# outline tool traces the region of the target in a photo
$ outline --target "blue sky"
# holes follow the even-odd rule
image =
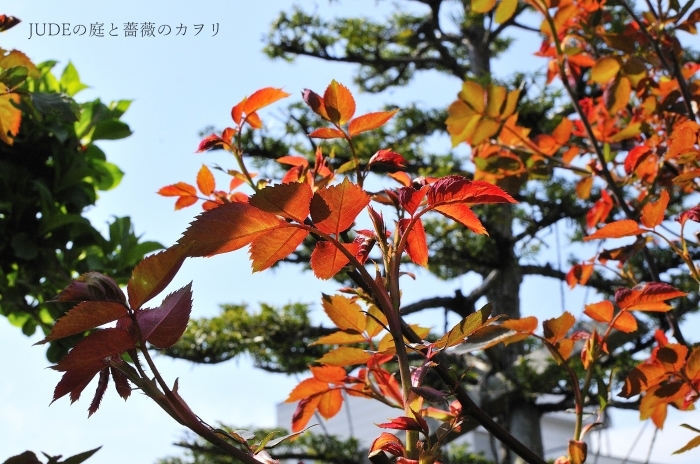
[[[358,114],[379,109],[386,102],[416,102],[428,106],[448,106],[459,90],[460,82],[430,73],[419,76],[411,86],[378,97],[358,93],[352,82],[353,66],[302,59],[292,64],[267,59],[262,52],[264,35],[284,2],[257,2],[201,0],[195,3],[181,0],[160,4],[124,0],[118,2],[26,0],[7,5],[0,12],[17,16],[24,22],[0,37],[0,48],[23,50],[33,61],[59,60],[58,71],[71,60],[89,88],[78,95],[77,100],[135,100],[124,118],[135,133],[125,140],[101,143],[110,160],[127,173],[118,189],[101,194],[98,204],[88,215],[99,228],[113,216],[131,216],[138,233],[168,245],[174,243],[199,209],[195,207],[173,213],[173,200],[154,194],[162,186],[179,181],[192,182],[202,163],[228,163],[220,154],[193,154],[199,141],[198,131],[208,125],[223,127],[230,124],[230,108],[244,96],[264,86],[283,87],[297,100],[303,87],[321,92],[333,78],[347,85],[357,94]],[[97,414],[87,420],[90,386],[81,401],[71,407],[65,398],[48,407],[59,374],[48,369],[43,348],[30,346],[40,337],[26,338],[3,318],[0,326],[0,459],[28,449],[66,456],[104,445],[92,461],[103,463],[149,463],[160,457],[180,452],[170,444],[180,438],[184,430],[142,395],[134,394],[125,404],[110,390]],[[158,357],[157,363],[170,383],[180,377],[180,391],[196,413],[210,423],[218,421],[238,425],[274,426],[274,404],[283,400],[297,380],[254,370],[246,358],[216,366],[195,366]],[[291,266],[252,275],[245,251],[226,255],[187,262],[171,288],[177,288],[194,280],[195,317],[216,315],[220,303],[248,302],[253,308],[260,302],[278,304],[299,301],[317,304],[321,292],[334,293],[336,284],[321,282]],[[528,279],[523,295],[523,312],[544,318],[557,315],[561,310],[558,287],[545,279]],[[29,23],[70,23],[72,27],[103,22],[108,32],[112,23],[119,27],[119,37],[59,36],[30,38]],[[409,302],[427,296],[452,294],[458,287],[467,293],[479,280],[468,277],[445,283],[421,274],[418,281],[404,288],[404,301]],[[329,3],[301,1],[300,5],[327,15],[348,15],[371,11],[374,16],[383,14],[389,3],[360,0]],[[530,54],[538,45],[537,38],[517,40],[516,49],[497,65],[496,72],[503,75],[515,69],[536,69],[544,64]],[[172,27],[172,34],[164,37],[123,37],[123,25],[127,22],[151,22]],[[676,425],[693,417],[671,418],[666,426],[671,432],[658,439],[666,450],[679,447],[691,436]],[[641,424],[621,417],[617,438],[629,444]],[[567,309],[580,315],[582,294],[567,292]],[[690,463],[687,457],[669,458],[659,445],[654,456],[659,462]],[[441,310],[423,316],[422,321],[439,329],[443,324]],[[555,296],[553,304],[543,307],[541,296],[544,290]],[[174,35],[179,24],[189,27],[184,37]],[[199,35],[194,37],[196,23],[205,25]],[[218,34],[212,38],[212,26],[218,23]]]

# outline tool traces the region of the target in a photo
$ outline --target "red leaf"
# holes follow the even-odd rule
[[[212,194],[215,190],[215,180],[212,173],[206,165],[202,165],[197,175],[197,184],[199,189],[204,195],[208,196]]]
[[[351,137],[361,133],[379,128],[388,122],[398,111],[398,109],[381,112],[374,112],[365,114],[351,120],[348,126],[348,132]]]
[[[325,241],[317,243],[312,253],[310,263],[315,276],[321,279],[325,280],[329,279],[339,272],[349,261],[348,257],[343,253],[331,242]],[[342,244],[351,254],[356,255],[359,251],[359,245],[355,243]]]
[[[93,363],[82,368],[72,370],[65,372],[55,388],[52,403],[69,393],[71,394],[71,404],[79,399],[80,395],[97,373],[105,367],[101,360]]]
[[[263,211],[295,220],[302,224],[308,216],[310,211],[310,204],[313,193],[310,186],[305,183],[289,183],[287,184],[281,184],[261,189],[249,199],[249,204]]]
[[[671,306],[664,302],[666,300],[679,297],[686,296],[685,293],[668,284],[659,282],[653,282],[637,286],[633,289],[621,289],[616,292],[615,296],[616,304],[622,309],[632,311],[637,310],[655,312],[664,312],[670,310]]]
[[[221,137],[215,134],[211,134],[203,139],[198,146],[196,152],[199,153],[212,149],[217,148],[228,145],[226,141]]]
[[[369,196],[358,186],[346,179],[340,184],[320,189],[314,194],[311,203],[311,216],[316,227],[322,232],[337,235],[350,227],[359,213],[369,204]]]
[[[302,242],[308,236],[309,232],[305,230],[290,226],[272,230],[257,238],[252,242],[250,250],[250,257],[252,261],[252,267],[254,272],[258,272],[266,269],[295,251]]]
[[[273,88],[269,87],[258,90],[245,100],[242,110],[246,115],[250,115],[263,108],[273,103],[290,95],[278,88]]]
[[[428,254],[427,239],[421,219],[417,219],[408,233],[406,244],[406,250],[408,255],[413,262],[423,267],[427,267],[428,259]],[[404,234],[411,220],[407,219],[401,219],[399,222],[399,227],[402,234]]]
[[[344,86],[333,80],[325,91],[323,101],[326,112],[331,122],[342,125],[353,117],[355,110],[355,101],[350,91]]]
[[[147,257],[138,264],[134,269],[127,285],[127,291],[131,308],[135,310],[140,308],[145,303],[161,292],[172,280],[179,270],[187,255],[188,247],[180,245],[175,245],[165,250]]]
[[[188,256],[210,256],[235,250],[247,245],[260,235],[285,223],[274,215],[263,211],[246,203],[229,203],[200,214],[185,232],[177,243],[181,245],[191,245],[187,252]]]
[[[587,229],[591,229],[595,227],[600,223],[606,220],[613,207],[613,203],[612,199],[606,191],[602,189],[601,193],[601,197],[586,214],[586,223]]]
[[[378,454],[382,451],[387,452],[396,456],[403,456],[405,452],[405,448],[400,440],[393,434],[386,432],[382,432],[373,442],[368,453],[370,458]]]
[[[426,185],[419,190],[417,190],[412,187],[404,187],[399,190],[399,201],[402,207],[412,216],[416,213],[415,212],[425,197],[430,187]]]
[[[120,371],[114,367],[110,367],[111,374],[118,394],[125,400],[130,396],[131,392],[131,387],[129,383],[128,378]]]
[[[135,348],[135,341],[126,331],[114,328],[103,329],[98,330],[82,340],[56,365],[51,368],[60,371],[66,371],[87,368],[95,365],[96,362],[100,362],[106,358],[115,355],[120,355],[130,349]]]
[[[88,410],[89,412],[88,418],[98,410],[98,409],[102,399],[107,389],[109,380],[109,368],[105,367],[105,368],[101,370],[96,391]]]
[[[163,302],[158,308],[146,310],[141,310],[136,313],[136,317],[142,337],[157,348],[167,348],[176,343],[185,331],[192,307],[192,300],[191,283],[186,286],[172,293],[165,298]]]
[[[582,239],[586,241],[597,239],[614,238],[619,238],[629,236],[635,236],[646,232],[646,230],[640,228],[636,221],[629,219],[625,219],[609,223],[599,229],[594,233]]]
[[[63,290],[59,294],[53,301],[66,302],[97,301],[111,301],[121,303],[126,305],[126,298],[123,292],[118,285],[113,279],[98,272],[92,271],[84,274],[75,279]]]
[[[451,175],[440,179],[431,185],[428,194],[428,204],[435,206],[452,202],[461,202],[471,204],[500,203],[517,203],[509,194],[498,187],[487,182],[481,181],[471,181],[461,176],[455,175]]]
[[[322,117],[327,120],[331,120],[330,119],[326,110],[324,102],[321,96],[312,91],[306,88],[302,93],[302,97],[305,102],[314,112]]]
[[[683,226],[688,219],[694,222],[700,222],[700,205],[697,206],[683,212],[678,219],[678,220]]]
[[[402,430],[406,430],[423,431],[420,425],[415,419],[405,416],[401,416],[390,420],[392,421],[386,423],[376,424],[379,428],[384,428]]]
[[[368,168],[376,164],[382,164],[386,165],[391,166],[398,169],[405,169],[407,162],[404,157],[399,154],[388,149],[381,149],[371,157],[368,163]]]
[[[308,136],[311,138],[329,139],[340,138],[344,138],[344,133],[338,129],[332,128],[320,128],[311,132]]]
[[[318,405],[318,411],[324,419],[329,419],[335,416],[341,409],[343,401],[342,392],[338,389],[332,389],[320,395],[320,399]]]
[[[102,301],[87,301],[79,304],[73,308],[56,322],[50,334],[37,344],[41,344],[73,335],[82,333],[102,325],[116,320],[128,314],[127,309],[122,303]]]
[[[662,190],[657,201],[648,203],[642,208],[641,222],[645,227],[654,228],[659,225],[660,225],[664,218],[665,214],[670,198],[668,193],[666,190]]]

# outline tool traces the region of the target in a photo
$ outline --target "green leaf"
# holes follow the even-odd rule
[[[118,120],[105,120],[107,121],[102,121],[96,124],[94,131],[91,137],[92,141],[99,140],[115,140],[124,138],[132,134],[131,130],[127,124]]]
[[[83,84],[80,80],[77,70],[70,61],[65,68],[62,74],[61,78],[59,82],[61,88],[67,95],[73,96],[82,90],[88,87],[87,85]]]

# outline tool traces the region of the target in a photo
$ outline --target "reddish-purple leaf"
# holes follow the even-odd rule
[[[313,193],[308,183],[287,183],[264,188],[260,190],[249,199],[249,204],[263,211],[295,220],[301,224],[308,217],[310,209],[310,204]]]
[[[165,250],[147,257],[138,264],[134,269],[127,285],[127,291],[131,308],[135,310],[140,308],[145,303],[161,292],[172,280],[180,268],[186,257],[189,250],[189,246],[175,245]]]
[[[403,456],[405,452],[405,448],[400,440],[393,434],[387,432],[383,432],[375,439],[370,448],[369,457],[372,457],[378,454],[382,451],[392,454],[395,456]]]
[[[66,371],[86,368],[95,365],[96,362],[100,362],[111,356],[120,355],[130,349],[135,348],[135,340],[125,331],[115,328],[107,328],[98,330],[79,342],[61,361],[51,368],[60,371]]]
[[[136,316],[142,338],[158,348],[167,348],[176,343],[185,331],[192,307],[192,300],[191,283],[186,286],[174,292],[166,297],[163,302],[158,308],[147,310],[141,310],[137,312]]]
[[[93,363],[82,368],[72,370],[65,372],[55,388],[52,403],[70,392],[71,404],[79,399],[81,393],[91,381],[105,366],[100,360]]]
[[[112,301],[121,303],[126,305],[126,298],[123,292],[118,285],[113,279],[98,272],[91,271],[82,275],[70,283],[68,287],[61,291],[54,301],[65,302],[98,301]]]
[[[182,245],[191,245],[187,253],[188,256],[210,256],[235,250],[247,245],[260,235],[273,229],[285,223],[273,214],[265,212],[247,203],[237,202],[223,205],[200,214],[185,232],[178,242]]]
[[[88,410],[89,412],[88,418],[97,411],[107,389],[109,380],[109,370],[106,366],[105,368],[101,370],[95,394],[91,403]]]
[[[700,205],[699,205],[683,212],[678,219],[681,224],[685,224],[686,220],[690,220],[694,222],[700,222]]]
[[[428,195],[428,201],[429,205],[436,205],[449,202],[461,202],[471,204],[500,203],[516,203],[516,201],[506,192],[500,188],[487,182],[481,181],[471,181],[459,175],[451,175],[440,179],[431,185]]]
[[[409,231],[406,240],[406,250],[410,259],[415,263],[423,267],[427,267],[428,259],[427,237],[421,220],[417,219]],[[401,219],[399,222],[399,227],[402,234],[405,234],[411,220],[407,219]]]
[[[115,388],[120,397],[121,397],[126,401],[130,395],[132,390],[126,375],[114,367],[110,367],[111,374],[115,385]]]
[[[105,301],[86,301],[77,305],[57,321],[49,335],[37,344],[41,344],[73,335],[82,333],[86,331],[116,320],[128,314],[126,307],[121,303]]]
[[[331,121],[326,111],[325,105],[322,97],[309,89],[305,89],[302,93],[302,97],[305,102],[315,113],[319,115],[325,119]]]
[[[376,424],[379,428],[384,428],[402,430],[407,430],[422,431],[422,427],[415,419],[408,417],[404,416],[400,416],[391,420],[391,421],[386,423]]]
[[[419,190],[417,190],[412,187],[404,187],[399,190],[399,202],[412,217],[417,209],[425,197],[430,187],[426,185]]]
[[[371,157],[368,163],[368,168],[375,164],[383,164],[388,165],[394,167],[398,169],[405,169],[407,162],[403,156],[389,149],[381,149]]]

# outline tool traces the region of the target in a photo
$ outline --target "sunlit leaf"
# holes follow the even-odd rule
[[[209,196],[214,192],[215,188],[215,180],[211,172],[206,165],[202,165],[197,175],[197,184],[199,189],[204,195]]]
[[[357,117],[351,120],[348,126],[348,134],[352,137],[361,133],[379,128],[388,122],[398,111],[398,109],[389,111],[368,113]]]
[[[322,305],[325,313],[338,328],[342,330],[353,330],[361,334],[366,329],[366,317],[359,305],[350,298],[340,295],[336,295],[330,296],[323,293],[322,301]]]
[[[417,219],[407,234],[406,239],[406,251],[410,259],[416,264],[423,267],[427,267],[428,259],[427,237],[421,220]],[[401,231],[402,235],[405,234],[411,220],[407,219],[401,219],[399,222],[399,228]]]
[[[648,203],[642,208],[641,222],[645,227],[654,228],[659,225],[663,221],[670,198],[668,193],[666,190],[662,190],[657,201]]]
[[[545,320],[543,323],[544,336],[547,341],[553,344],[556,343],[564,338],[575,322],[575,318],[570,312],[564,312],[557,318]]]
[[[599,322],[608,323],[612,321],[614,310],[613,304],[609,301],[604,301],[592,304],[589,304],[585,306],[584,314],[588,315],[592,319]]]
[[[499,4],[496,9],[494,19],[497,24],[502,24],[509,20],[512,17],[516,10],[518,2],[518,0],[501,0]]]
[[[633,311],[637,310],[641,311],[664,312],[672,308],[664,300],[685,296],[685,293],[668,284],[660,282],[652,282],[640,285],[632,289],[623,288],[618,290],[615,295],[616,304],[622,309]]]
[[[242,110],[246,115],[250,115],[255,112],[277,101],[290,95],[278,88],[267,87],[256,91],[245,100]]]
[[[315,193],[311,201],[311,216],[316,227],[322,232],[337,235],[350,227],[359,213],[369,204],[369,196],[357,185],[350,182],[347,176],[342,183],[328,187],[320,189]]]
[[[437,348],[444,348],[457,345],[475,332],[485,324],[491,313],[491,305],[486,305],[479,310],[469,315],[463,319],[438,340],[433,345]]]
[[[74,307],[58,320],[48,336],[36,344],[41,344],[73,335],[82,333],[86,331],[116,320],[127,315],[127,309],[122,303],[103,301],[85,301]]]
[[[292,402],[304,399],[318,394],[327,391],[329,387],[328,383],[313,377],[304,380],[297,385],[290,393],[285,402]]]
[[[349,263],[349,258],[331,242],[325,241],[323,242],[318,242],[314,248],[311,256],[310,263],[314,275],[320,279],[329,279],[339,272],[343,267]],[[341,244],[350,254],[355,255],[359,252],[359,245],[356,243]]]
[[[596,83],[602,85],[607,83],[617,75],[621,68],[621,66],[618,60],[612,57],[604,57],[599,59],[591,70],[591,80]]]
[[[377,455],[383,451],[391,454],[395,456],[403,456],[405,452],[405,448],[400,440],[393,434],[386,432],[382,432],[373,442],[370,448],[368,457],[372,457]]]
[[[318,361],[320,363],[335,366],[348,366],[366,363],[372,357],[371,354],[359,348],[349,347],[339,347],[330,351],[322,356]]]
[[[201,214],[190,225],[178,242],[182,245],[190,245],[188,256],[210,256],[235,250],[247,245],[260,235],[284,224],[284,223],[273,214],[265,212],[247,203],[228,203]]]
[[[341,390],[337,389],[331,389],[326,392],[321,394],[319,402],[317,407],[320,414],[324,419],[329,419],[335,416],[341,409],[343,401]]]
[[[355,110],[355,101],[350,91],[343,85],[333,80],[325,90],[323,100],[327,114],[332,122],[342,125],[349,121],[353,117]]]
[[[260,190],[249,199],[249,204],[263,211],[295,220],[301,224],[308,217],[310,210],[310,204],[313,193],[310,186],[306,183],[289,183],[287,184],[280,184],[264,188]]]
[[[340,138],[344,138],[344,133],[338,129],[332,128],[320,128],[311,132],[308,136],[312,138],[329,139]]]
[[[0,140],[9,145],[13,145],[14,137],[18,134],[20,127],[22,114],[20,109],[18,107],[20,103],[20,97],[15,93],[7,93],[0,96]]]
[[[158,294],[171,282],[187,256],[188,246],[175,245],[165,250],[147,257],[138,264],[134,269],[127,285],[127,291],[131,308],[135,310],[140,308],[144,304]]]
[[[297,249],[309,234],[307,230],[289,226],[275,229],[261,235],[253,240],[250,249],[250,258],[252,262],[252,268],[254,272],[259,272],[270,267],[278,261],[285,258]]]
[[[637,330],[638,325],[636,320],[634,316],[630,313],[626,311],[622,311],[615,320],[612,327],[626,333],[631,333]]]
[[[594,233],[584,238],[584,241],[594,240],[594,239],[617,238],[639,235],[648,231],[640,228],[636,221],[629,219],[624,219],[610,223],[609,223],[599,229]]]

